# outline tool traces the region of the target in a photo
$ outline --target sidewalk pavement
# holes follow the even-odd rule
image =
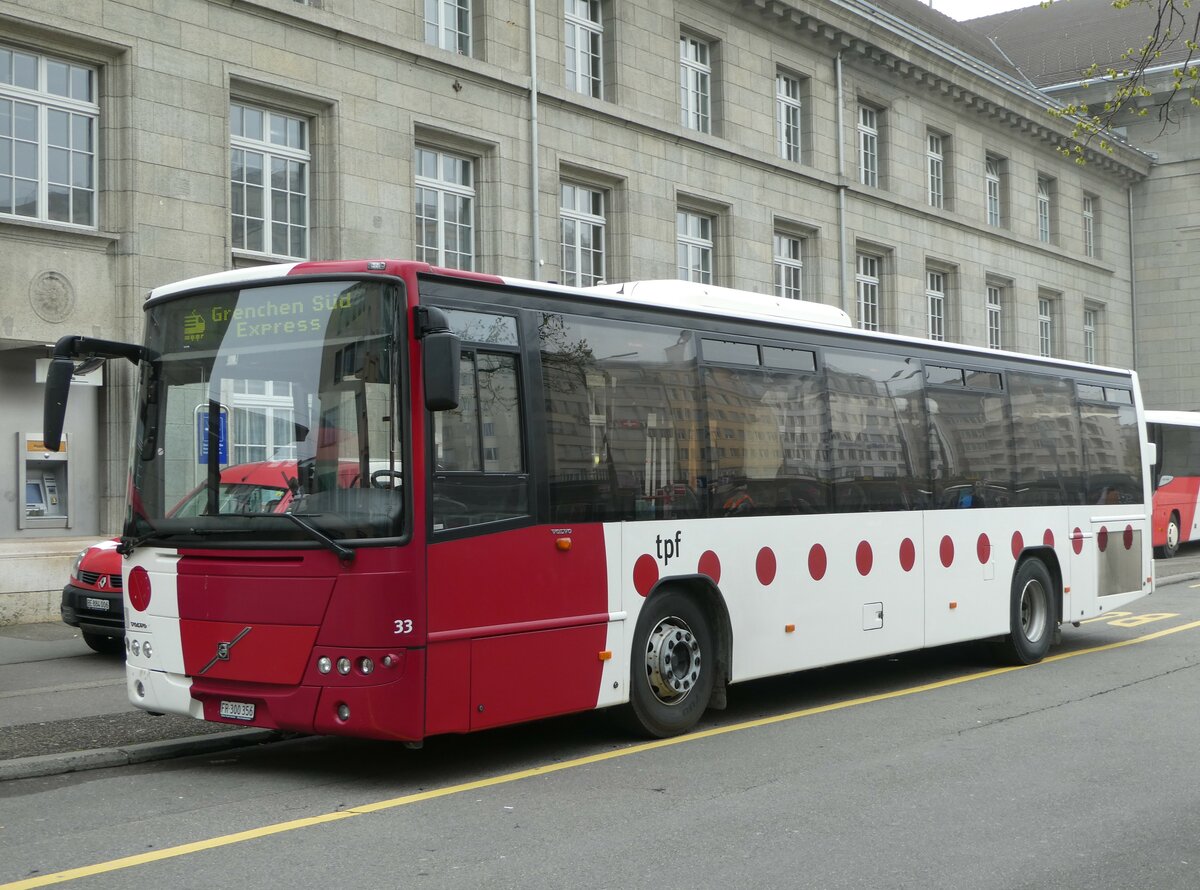
[[[58,622],[0,626],[0,781],[50,775],[207,753],[281,740],[292,734],[252,728],[232,729],[226,724],[211,723],[175,715],[154,716],[130,706],[126,696],[123,656],[98,655],[88,648],[76,629]],[[1173,560],[1155,562],[1159,584],[1200,580],[1200,544]]]
[[[283,739],[284,733],[259,729],[239,729],[176,715],[154,716],[129,704],[126,694],[123,657],[97,654],[84,643],[77,629],[58,622],[0,626],[0,780],[36,777],[206,753]]]

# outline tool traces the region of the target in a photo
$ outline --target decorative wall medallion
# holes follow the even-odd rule
[[[29,292],[30,302],[35,313],[46,322],[57,323],[64,321],[72,315],[75,305],[75,294],[72,284],[63,274],[53,271],[46,271],[35,276],[31,283]]]

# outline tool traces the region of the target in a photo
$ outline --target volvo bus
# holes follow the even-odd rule
[[[688,731],[708,708],[723,708],[730,686],[757,678],[962,641],[987,641],[1010,663],[1042,660],[1062,626],[1095,617],[1151,592],[1149,446],[1137,378],[1133,372],[857,330],[839,308],[680,282],[640,282],[585,290],[387,260],[280,264],[209,275],[157,288],[148,296],[141,344],[65,336],[55,347],[47,384],[44,440],[51,447],[62,431],[71,370],[106,359],[133,362],[139,381],[123,537],[128,693],[136,707],[229,724],[408,741],[617,706],[645,733],[661,737]],[[284,512],[244,511],[219,496],[221,472],[238,462],[275,458],[291,461]],[[208,492],[203,508],[180,517],[170,508],[198,485]],[[347,462],[357,467],[352,485],[339,484]]]

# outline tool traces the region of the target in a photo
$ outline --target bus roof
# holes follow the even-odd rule
[[[644,280],[582,288],[562,284],[443,268],[412,260],[357,259],[340,261],[301,261],[230,270],[186,279],[157,287],[147,296],[147,303],[194,290],[237,286],[302,275],[355,275],[374,274],[396,276],[414,272],[579,297],[587,300],[617,302],[783,324],[845,331],[865,338],[929,347],[930,340],[903,334],[858,330],[847,312],[832,305],[679,280]],[[1100,373],[1136,376],[1130,369],[1089,364],[1060,358],[1038,356],[949,341],[934,344],[947,350],[979,356],[1069,367]]]
[[[1200,412],[1175,410],[1147,410],[1145,414],[1147,423],[1155,423],[1163,425],[1177,426],[1200,427]]]
[[[722,314],[756,318],[764,317],[798,323],[853,328],[851,317],[841,308],[811,301],[792,299],[694,282],[669,280],[647,280],[601,285],[581,289],[587,293],[624,298],[640,304],[717,311]]]

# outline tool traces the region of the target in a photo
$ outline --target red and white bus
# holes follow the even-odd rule
[[[1200,538],[1200,513],[1197,508],[1200,503],[1200,412],[1151,410],[1146,412],[1148,435],[1157,448],[1157,459],[1152,476],[1154,486],[1152,520],[1152,542],[1156,555],[1162,558],[1173,558],[1181,544]]]
[[[141,372],[127,523],[124,531],[128,692],[137,707],[241,725],[417,741],[566,713],[623,705],[647,733],[662,737],[690,729],[708,707],[723,707],[729,684],[962,640],[992,640],[1007,661],[1032,664],[1043,657],[1060,629],[1151,593],[1149,448],[1136,376],[1130,372],[855,330],[844,312],[825,306],[677,282],[645,282],[583,290],[388,261],[298,263],[221,273],[158,288],[147,298],[144,345],[63,337],[48,375],[45,441],[58,439],[72,365],[101,357],[130,359]],[[261,457],[267,444],[296,461],[286,513],[226,511],[219,495],[220,470],[240,454]],[[198,484],[212,491],[200,516],[171,516],[169,508]],[[352,487],[337,482],[346,463],[360,467]]]

